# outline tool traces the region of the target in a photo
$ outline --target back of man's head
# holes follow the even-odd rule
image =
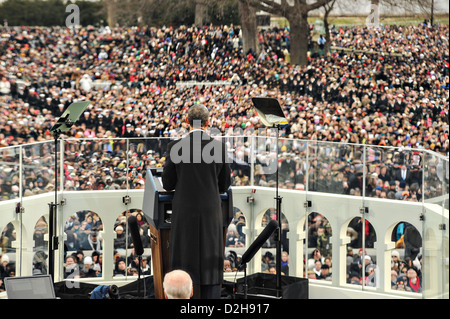
[[[209,120],[209,112],[207,108],[202,104],[196,104],[190,108],[188,112],[188,118],[189,124],[192,128],[197,129],[198,129],[205,126]]]
[[[166,299],[189,299],[193,294],[193,287],[192,280],[189,274],[182,270],[173,270],[165,275],[163,283],[164,292]]]

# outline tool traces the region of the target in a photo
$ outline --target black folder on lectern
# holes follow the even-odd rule
[[[157,168],[153,169],[148,169],[146,173],[144,196],[142,210],[147,220],[157,229],[171,229],[172,202],[175,191],[167,191],[163,188],[162,183],[161,176],[163,168]],[[232,191],[230,187],[226,192],[221,194],[222,203],[223,227],[228,227],[233,217],[233,208]]]

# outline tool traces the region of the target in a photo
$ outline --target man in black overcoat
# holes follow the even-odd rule
[[[226,192],[231,184],[231,171],[226,159],[226,149],[224,144],[208,135],[205,130],[209,125],[209,112],[204,105],[196,104],[190,108],[187,117],[190,129],[189,134],[181,139],[169,143],[167,148],[166,161],[162,175],[162,182],[165,190],[175,190],[172,207],[171,241],[170,250],[171,270],[181,269],[189,273],[193,281],[194,289],[194,298],[211,299],[220,299],[220,286],[223,280],[224,247],[223,236],[223,224],[220,193]]]

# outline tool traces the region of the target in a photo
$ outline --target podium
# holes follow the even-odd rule
[[[166,273],[170,271],[170,239],[172,206],[172,202],[175,191],[167,191],[163,189],[161,177],[163,168],[154,168],[146,170],[145,186],[143,204],[142,210],[149,225],[153,270],[153,274],[155,294],[155,299],[164,299],[163,280]],[[234,212],[231,187],[224,193],[220,194],[222,204],[223,228],[223,238],[225,243],[227,233],[227,229],[233,217]]]

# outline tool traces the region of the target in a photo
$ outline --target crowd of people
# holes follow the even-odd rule
[[[289,29],[275,28],[259,31],[259,52],[243,52],[239,26],[226,26],[112,29],[88,27],[72,32],[66,28],[20,27],[3,29],[0,44],[1,57],[0,128],[1,146],[27,145],[33,142],[52,140],[51,128],[67,106],[76,101],[91,101],[87,109],[64,138],[99,138],[94,142],[71,142],[65,153],[66,189],[86,190],[128,187],[139,188],[144,178],[145,168],[164,165],[165,147],[171,138],[179,137],[186,127],[184,120],[187,109],[195,103],[203,103],[210,109],[212,130],[228,136],[238,132],[246,136],[243,140],[233,141],[229,148],[233,155],[233,185],[249,185],[249,136],[257,132],[270,135],[260,122],[251,102],[253,96],[270,96],[278,99],[289,122],[281,131],[282,143],[280,157],[283,161],[279,168],[285,172],[280,187],[300,189],[305,187],[307,178],[310,190],[327,190],[338,193],[359,195],[363,193],[361,178],[362,151],[353,145],[373,145],[373,158],[368,162],[372,180],[367,176],[366,196],[417,200],[420,196],[422,155],[416,149],[428,149],[448,155],[448,25],[419,24],[408,26],[387,25],[378,29],[362,26],[335,28],[331,31],[331,51],[322,55],[310,53],[307,67],[289,64]],[[27,165],[22,191],[23,196],[53,190],[53,146],[48,143],[26,148],[24,161]],[[4,149],[0,183],[2,199],[17,198],[20,191],[17,166],[7,164],[16,160],[15,151]],[[264,149],[264,139],[254,159],[256,185],[274,185],[274,175],[260,171],[275,160],[275,149]],[[317,141],[317,156],[305,170],[305,145],[301,141]],[[426,171],[429,196],[440,193],[438,177]],[[408,181],[398,177],[400,168],[410,170]],[[123,138],[131,138],[131,150],[127,150]],[[383,165],[387,166],[387,177],[380,178]],[[401,148],[414,148],[414,152],[403,152]],[[400,147],[397,152],[384,146]]]
[[[146,168],[164,166],[166,145],[171,139],[179,137],[187,127],[184,118],[190,106],[203,102],[211,112],[211,129],[227,137],[238,132],[243,138],[227,139],[232,161],[233,185],[250,185],[250,160],[254,165],[254,185],[275,186],[275,173],[270,168],[276,159],[274,133],[262,125],[251,101],[254,96],[274,97],[280,102],[289,124],[281,128],[279,162],[274,164],[280,173],[280,187],[354,195],[417,201],[424,197],[438,196],[447,191],[441,186],[448,183],[439,155],[427,161],[421,150],[430,150],[448,157],[448,126],[449,58],[448,25],[419,24],[406,26],[386,25],[376,28],[365,26],[333,27],[329,52],[310,51],[306,66],[291,65],[289,29],[273,27],[259,31],[258,48],[243,53],[240,27],[236,26],[114,28],[104,27],[84,27],[73,30],[62,27],[2,27],[0,41],[0,200],[7,200],[54,190],[53,147],[51,129],[68,105],[77,101],[91,101],[81,118],[62,136],[67,139],[64,151],[64,188],[68,190],[137,189],[144,187]],[[230,231],[230,245],[244,245],[241,230],[244,221],[238,219]],[[23,146],[24,177],[21,186],[17,164],[19,146]],[[87,257],[94,259],[99,256],[72,257],[81,270]],[[256,132],[262,133],[254,145],[251,137]],[[90,235],[85,242],[93,244]],[[125,265],[131,272],[130,260]],[[368,171],[363,182],[364,167]],[[73,246],[74,252],[84,249]],[[311,37],[310,48],[315,46]]]

